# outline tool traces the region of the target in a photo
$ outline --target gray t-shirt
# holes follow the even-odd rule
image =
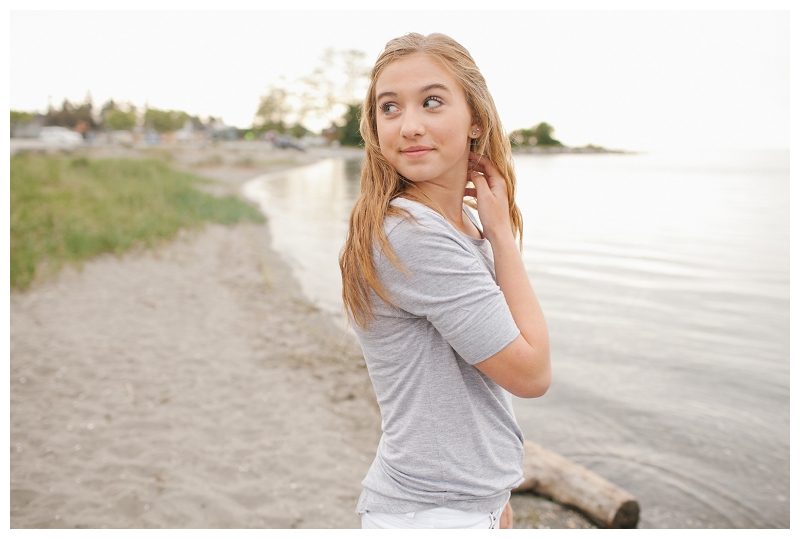
[[[495,278],[492,250],[488,240],[472,238],[455,230],[440,214],[419,203],[400,198],[391,203],[410,212],[415,219],[387,217],[384,227],[390,246],[408,272],[399,269],[379,253],[374,254],[378,275],[397,307],[388,306],[373,293],[375,319],[371,320],[365,332],[354,323],[381,411],[383,432],[375,458],[364,481],[356,512],[404,513],[439,507],[479,512],[497,510],[506,503],[510,490],[522,482],[523,436],[513,413],[510,394],[473,366],[505,348],[520,334]]]

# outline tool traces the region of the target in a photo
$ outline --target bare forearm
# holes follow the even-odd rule
[[[516,243],[510,232],[491,242],[494,254],[495,269],[498,285],[503,293],[512,315],[522,336],[531,348],[539,370],[546,370],[549,377],[549,336],[544,315],[529,279]]]

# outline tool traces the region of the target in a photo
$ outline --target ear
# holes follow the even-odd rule
[[[479,138],[482,134],[482,130],[479,123],[476,120],[470,127],[469,138],[474,139],[475,139]]]

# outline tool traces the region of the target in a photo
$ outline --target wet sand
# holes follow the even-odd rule
[[[121,257],[102,256],[37,283],[27,292],[10,294],[10,525],[16,528],[360,528],[354,508],[380,435],[380,415],[358,344],[303,297],[289,267],[270,247],[269,225],[242,224],[230,227],[210,225],[201,231],[190,231],[151,251],[133,251]],[[311,154],[292,161],[279,156],[246,168],[225,162],[200,168],[187,156],[174,162],[218,181],[208,189],[235,193],[243,182],[264,171],[300,163],[315,157]],[[539,497],[514,495],[517,527],[588,527],[585,518]]]

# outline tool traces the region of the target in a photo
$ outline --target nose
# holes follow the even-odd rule
[[[425,126],[420,114],[413,110],[406,110],[403,116],[400,135],[405,138],[415,138],[425,134]]]

